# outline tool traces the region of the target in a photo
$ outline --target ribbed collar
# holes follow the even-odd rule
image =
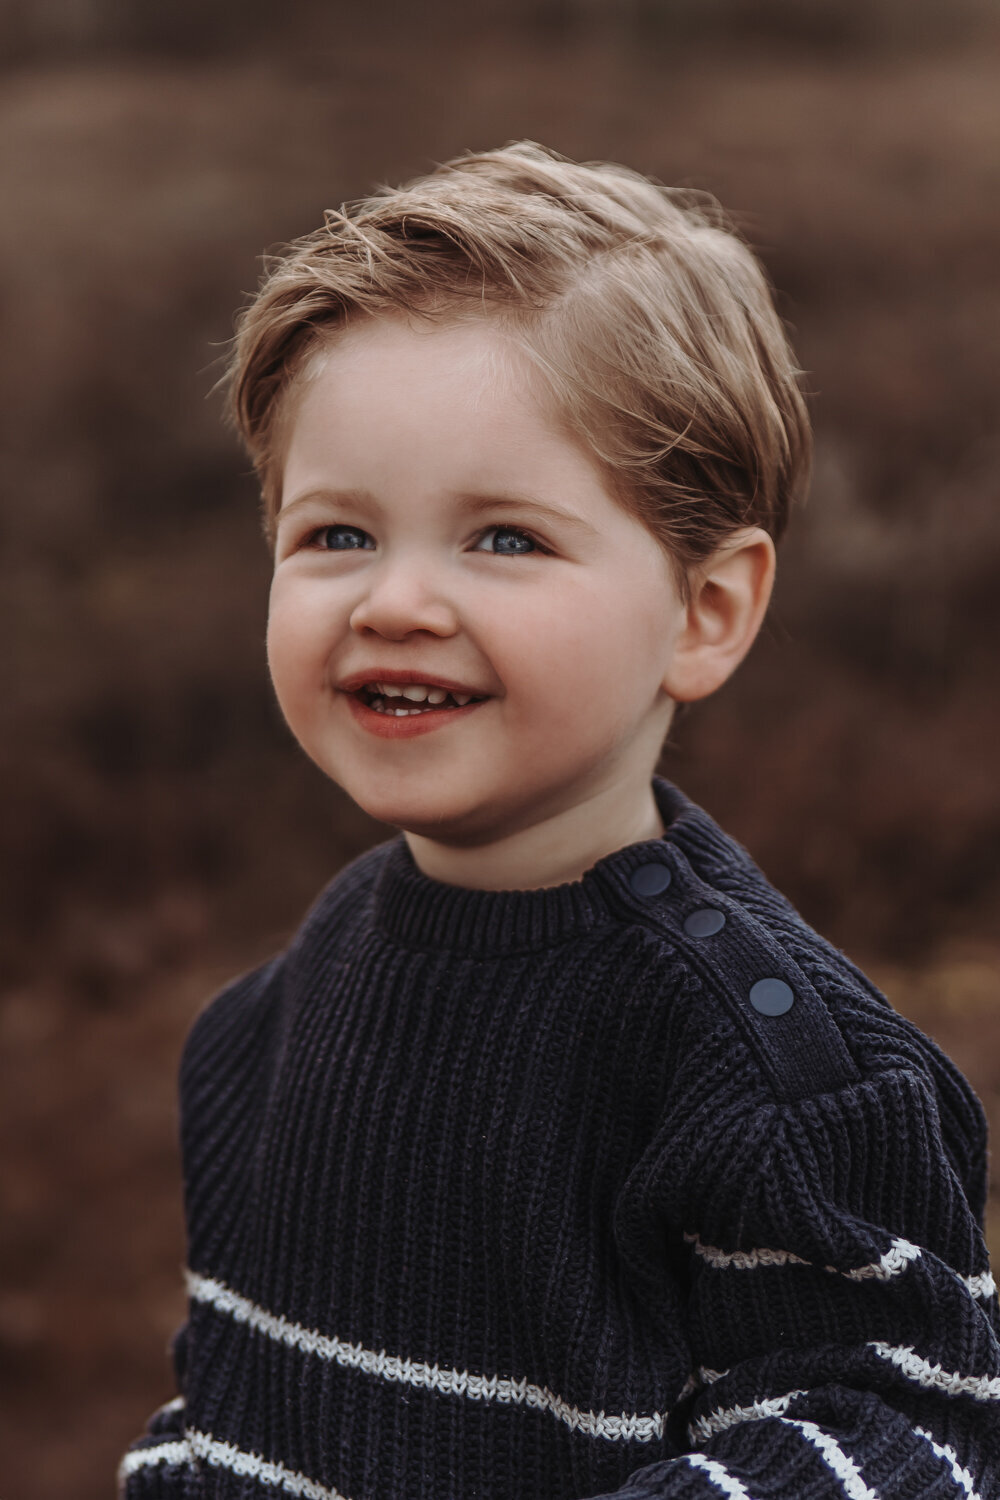
[[[373,919],[380,932],[403,945],[485,957],[550,947],[627,916],[637,903],[629,890],[628,877],[637,866],[658,861],[665,841],[676,843],[695,864],[700,853],[732,851],[738,848],[709,818],[670,783],[654,777],[653,788],[666,830],[663,838],[633,843],[600,860],[577,881],[535,890],[488,891],[452,886],[429,878],[419,870],[402,835],[386,846],[373,890]]]

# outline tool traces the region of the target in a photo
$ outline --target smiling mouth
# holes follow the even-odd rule
[[[373,682],[364,684],[355,694],[365,706],[386,716],[403,717],[425,714],[432,711],[453,710],[484,701],[486,695],[475,695],[446,690],[437,686],[417,683],[404,685]]]

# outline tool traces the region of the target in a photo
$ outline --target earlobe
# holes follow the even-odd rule
[[[677,641],[664,682],[665,691],[678,702],[695,701],[711,694],[727,679],[747,654],[762,624],[771,595],[775,571],[775,549],[771,537],[760,528],[746,528],[727,541],[699,569],[691,580],[691,594],[687,607],[684,627]]]

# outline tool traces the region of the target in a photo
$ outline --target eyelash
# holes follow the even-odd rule
[[[523,528],[509,525],[496,524],[483,529],[476,538],[476,545],[473,550],[489,550],[479,548],[482,541],[492,533],[501,533],[528,540],[532,545],[532,551],[524,553],[509,553],[505,555],[531,555],[535,553],[547,554],[548,550],[533,533]],[[504,555],[506,554],[493,552],[489,555]]]
[[[303,538],[303,547],[325,551],[348,550],[373,550],[365,547],[339,549],[320,546],[324,534],[335,530],[354,533],[367,539],[370,535],[361,528],[344,523],[329,523],[313,529]]]
[[[472,551],[486,551],[488,555],[499,556],[528,556],[537,554],[547,554],[550,550],[531,532],[524,528],[498,523],[482,529],[476,536]],[[329,548],[321,546],[321,540],[325,533],[336,530],[355,533],[367,539],[371,536],[362,528],[343,523],[331,523],[313,529],[303,539],[303,547],[326,551],[374,550],[363,546],[354,548]],[[480,546],[483,540],[492,533],[501,533],[525,539],[532,543],[532,551],[519,553],[490,552]]]

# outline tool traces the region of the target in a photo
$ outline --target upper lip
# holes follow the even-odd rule
[[[369,684],[386,683],[401,686],[419,684],[440,688],[446,691],[480,697],[491,696],[479,689],[452,679],[445,678],[433,673],[425,673],[412,669],[371,668],[354,672],[340,681],[337,685],[342,692],[354,692]]]

